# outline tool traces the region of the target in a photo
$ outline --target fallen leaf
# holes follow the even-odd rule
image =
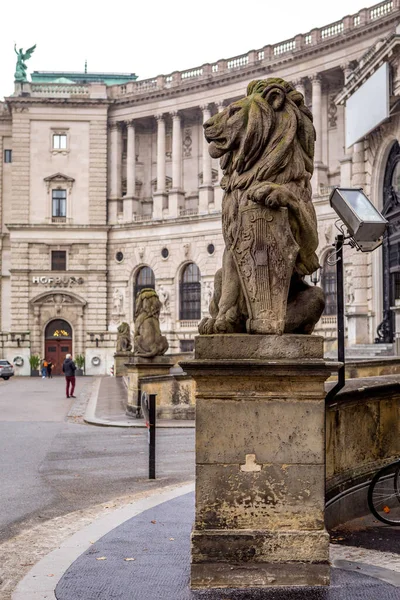
[[[158,522],[156,520],[152,520],[151,522],[152,524],[156,524]]]
[[[55,576],[53,575],[55,574],[49,574],[46,576],[51,577]]]
[[[384,506],[383,509],[383,510],[386,514],[390,513],[390,509],[391,510],[388,506]]]
[[[170,541],[174,541],[174,538],[171,537],[170,539],[169,537]]]
[[[99,557],[95,559],[99,561],[102,560],[106,560],[106,557]]]
[[[90,544],[94,544],[95,542],[91,540],[90,539]]]
[[[134,558],[128,557],[130,558],[125,558],[124,561],[135,561],[135,558]]]

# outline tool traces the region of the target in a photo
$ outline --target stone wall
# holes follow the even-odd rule
[[[326,463],[327,525],[331,526],[345,521],[356,516],[360,516],[369,512],[366,500],[368,479],[383,465],[400,456],[400,438],[397,425],[400,421],[400,374],[376,378],[367,378],[347,381],[345,388],[328,404],[326,415]]]
[[[157,394],[157,417],[167,419],[174,419],[178,420],[187,419],[194,419],[195,407],[195,384],[192,378],[187,375],[176,375],[145,377],[141,379],[141,391],[150,394]]]

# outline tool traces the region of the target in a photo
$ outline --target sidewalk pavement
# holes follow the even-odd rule
[[[13,600],[141,600],[376,600],[400,600],[400,541],[392,528],[390,535],[394,548],[389,552],[374,549],[366,550],[358,545],[361,539],[353,526],[349,539],[344,532],[339,538],[344,545],[331,544],[331,585],[326,588],[273,588],[267,589],[191,591],[189,587],[190,561],[190,535],[194,512],[193,485],[187,485],[159,493],[122,508],[85,528],[37,564],[20,583],[13,595]],[[386,545],[388,528],[375,526],[379,529],[376,537]]]
[[[15,600],[247,600],[400,600],[400,528],[392,528],[379,524],[370,516],[347,523],[331,532],[331,585],[327,588],[272,588],[268,589],[191,591],[189,586],[190,566],[190,536],[194,512],[194,483],[174,488],[159,490],[144,499],[128,505],[96,521],[73,536],[35,565],[18,585],[12,597]],[[145,426],[143,421],[124,415],[124,391],[122,379],[114,378],[100,378],[95,382],[84,420],[92,424],[122,427]]]
[[[127,395],[127,391],[122,377],[98,377],[95,383],[91,397],[88,403],[84,418],[86,423],[99,426],[126,427],[146,427],[144,419],[128,415],[125,410]],[[157,427],[164,428],[194,428],[194,420],[177,420],[157,419]]]

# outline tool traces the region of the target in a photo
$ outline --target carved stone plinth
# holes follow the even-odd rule
[[[196,340],[194,361],[181,363],[182,368],[195,379],[197,389],[196,398],[196,514],[192,537],[191,587],[195,589],[208,588],[242,588],[278,586],[329,585],[329,538],[324,526],[325,454],[325,401],[324,382],[334,369],[323,360],[323,339],[315,336],[295,335],[272,336],[238,335],[199,336]]]
[[[118,352],[114,353],[114,376],[126,376],[128,373],[125,365],[130,359],[133,355],[133,353],[129,351],[125,352]]]
[[[128,390],[127,412],[137,414],[137,408],[140,404],[140,379],[146,376],[161,375],[165,375],[169,374],[170,369],[173,364],[170,357],[166,356],[157,356],[153,358],[133,357],[125,366],[129,377]]]

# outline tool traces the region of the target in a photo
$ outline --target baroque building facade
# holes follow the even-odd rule
[[[391,202],[391,246],[369,255],[346,249],[345,257],[347,342],[349,346],[372,344],[376,338],[391,344],[396,336],[391,307],[400,296],[400,242],[396,237],[400,222],[396,209],[400,196],[400,179],[396,171],[400,155],[400,122],[397,107],[400,91],[400,34],[396,29],[400,20],[400,0],[381,3],[329,25],[285,41],[210,64],[141,81],[134,75],[33,72],[31,83],[15,84],[15,92],[0,103],[1,293],[0,354],[16,364],[19,374],[29,374],[29,354],[50,357],[59,367],[66,352],[85,355],[87,374],[108,373],[113,362],[117,326],[123,321],[133,324],[135,295],[142,287],[156,287],[162,303],[161,326],[173,352],[191,351],[199,319],[206,314],[213,289],[213,278],[222,261],[220,166],[209,155],[201,126],[209,117],[243,95],[250,80],[275,76],[290,80],[303,95],[313,114],[316,136],[313,199],[319,221],[321,282],[327,293],[327,306],[318,330],[333,341],[336,335],[335,274],[326,259],[334,241],[336,217],[327,201],[333,186],[361,187],[381,211]],[[348,150],[345,146],[345,103],[352,93],[386,60],[391,72],[391,117]],[[389,252],[391,258],[385,271],[383,264]]]

